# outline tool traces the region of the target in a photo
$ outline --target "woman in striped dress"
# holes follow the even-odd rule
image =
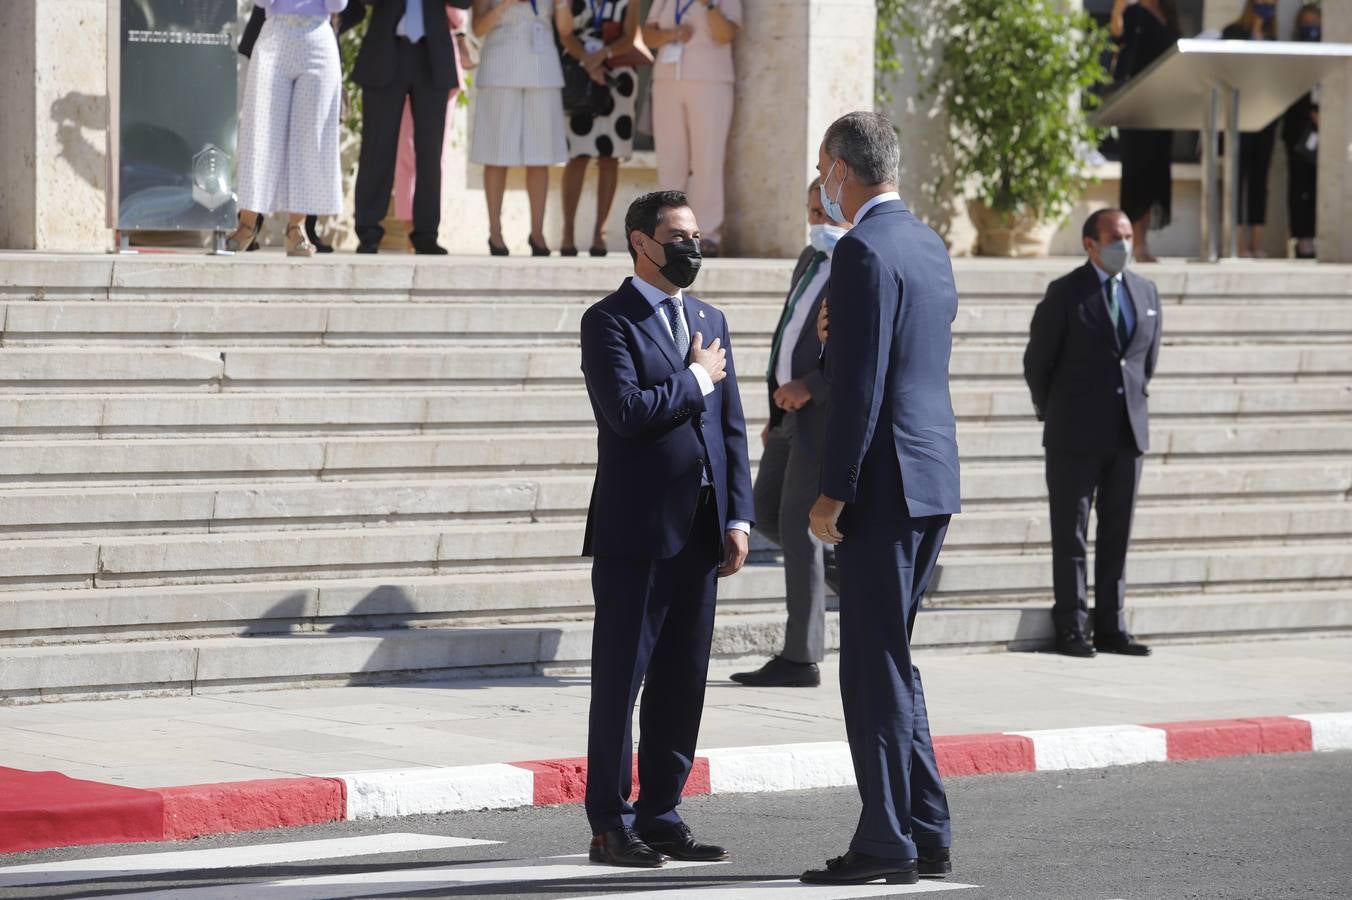
[[[529,241],[533,256],[550,255],[542,230],[549,182],[548,166],[568,160],[562,106],[563,76],[555,40],[555,28],[572,30],[572,17],[566,0],[474,0],[473,30],[483,41],[475,84],[470,161],[485,166],[484,181],[490,228],[489,245],[492,255],[508,255],[501,228],[501,211],[509,167],[525,166],[531,221]]]

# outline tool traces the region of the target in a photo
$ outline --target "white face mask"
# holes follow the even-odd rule
[[[1099,251],[1100,261],[1104,270],[1111,276],[1117,276],[1128,267],[1132,259],[1132,241],[1122,239],[1100,246]]]
[[[833,250],[836,244],[847,232],[846,228],[830,224],[815,224],[810,227],[810,244],[819,252],[830,254]]]

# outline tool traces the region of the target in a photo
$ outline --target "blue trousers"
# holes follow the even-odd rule
[[[629,825],[643,831],[681,823],[677,807],[693,764],[702,713],[714,620],[721,535],[712,493],[702,500],[687,545],[673,558],[660,561],[594,557],[592,575],[595,610],[593,637],[585,810],[594,835]],[[640,799],[631,804],[633,760],[632,718],[641,687],[638,757]]]
[[[917,847],[928,849],[951,846],[949,809],[932,746],[920,673],[912,663],[910,643],[915,617],[934,570],[950,516],[909,519],[877,528],[854,522],[836,551],[840,583],[840,679],[846,729],[863,806],[851,848],[857,852],[890,859],[909,859],[917,856]]]

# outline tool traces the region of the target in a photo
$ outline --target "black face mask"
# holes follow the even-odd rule
[[[1320,42],[1322,37],[1322,30],[1321,26],[1307,26],[1300,29],[1300,40],[1308,42]]]
[[[660,274],[670,282],[680,288],[687,288],[694,282],[702,264],[702,254],[697,240],[689,239],[663,244],[667,262],[659,268]],[[648,256],[649,262],[657,263],[652,257]]]

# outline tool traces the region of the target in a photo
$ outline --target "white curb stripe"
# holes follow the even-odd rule
[[[1006,733],[1030,738],[1034,746],[1036,771],[1098,768],[1167,760],[1167,733],[1160,729],[1129,725],[1125,726],[1105,726]]]
[[[534,804],[534,772],[504,763],[471,766],[377,771],[337,775],[346,785],[346,816],[347,820],[430,813],[530,806]]]
[[[855,785],[855,775],[848,745],[844,742],[817,743],[717,749],[700,752],[708,759],[711,793],[784,791]]]
[[[923,881],[914,885],[897,885],[877,884],[842,886],[805,885],[795,879],[744,883],[740,885],[723,887],[702,886],[698,888],[698,900],[804,900],[809,897],[813,900],[854,900],[858,898],[887,897],[977,888],[977,885],[943,881]],[[695,888],[683,889],[674,887],[624,893],[600,894],[574,898],[574,900],[651,900],[655,898],[680,896],[691,897]]]
[[[1341,750],[1352,749],[1352,712],[1340,712],[1338,713],[1320,713],[1296,715],[1291,717],[1309,722],[1311,726],[1313,751]]]

